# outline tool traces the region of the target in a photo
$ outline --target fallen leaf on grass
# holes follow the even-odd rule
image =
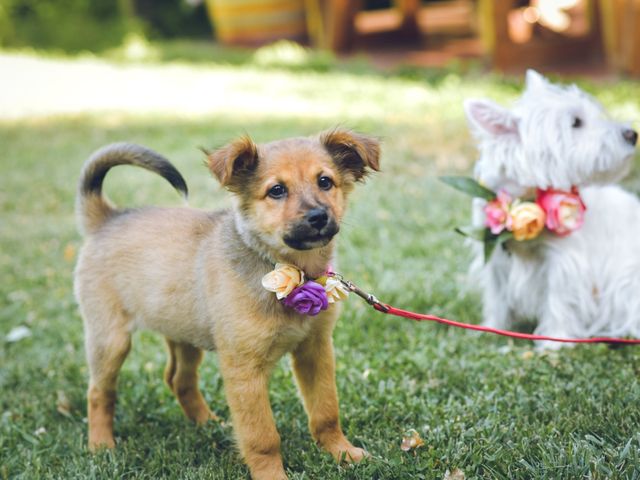
[[[556,368],[560,364],[560,360],[556,352],[545,352],[545,356],[548,362],[552,367]]]
[[[20,325],[22,326],[15,327],[7,334],[5,338],[6,342],[10,343],[14,343],[31,336],[32,334],[31,330],[28,327]]]
[[[456,468],[452,471],[446,470],[443,480],[465,480],[465,475],[463,471],[457,468]]]
[[[57,390],[57,399],[56,408],[59,413],[67,417],[71,417],[71,403],[63,390]]]
[[[532,359],[535,355],[533,351],[532,350],[528,350],[524,352],[523,352],[521,356],[522,359],[524,360],[528,360]]]
[[[403,437],[402,442],[400,448],[404,451],[408,451],[419,448],[419,447],[424,446],[424,442],[418,433],[415,429],[409,429]]]

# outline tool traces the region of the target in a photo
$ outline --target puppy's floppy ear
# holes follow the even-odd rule
[[[380,145],[377,139],[346,130],[337,129],[326,132],[320,135],[320,141],[329,153],[340,170],[352,176],[354,181],[361,181],[367,174],[369,169],[379,172]]]
[[[464,109],[468,120],[474,132],[479,135],[493,137],[505,135],[518,136],[518,121],[516,116],[512,114],[509,110],[489,100],[471,99],[464,102]]]
[[[255,170],[258,164],[258,155],[257,146],[248,136],[244,136],[219,149],[212,152],[207,152],[208,166],[210,170],[217,178],[223,187],[227,187],[232,190],[237,189]]]

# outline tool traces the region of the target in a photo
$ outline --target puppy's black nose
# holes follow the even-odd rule
[[[319,231],[328,224],[328,217],[327,210],[323,208],[315,208],[310,210],[309,210],[305,216],[308,223],[314,228]]]
[[[635,131],[631,129],[627,129],[623,131],[623,136],[626,141],[630,144],[632,145],[636,145],[638,138],[638,133]]]

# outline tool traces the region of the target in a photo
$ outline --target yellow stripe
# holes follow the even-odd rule
[[[217,31],[218,36],[221,40],[228,41],[238,40],[247,41],[264,40],[271,37],[275,38],[286,37],[298,37],[304,35],[306,29],[289,26],[275,26],[270,28],[234,29],[219,28]]]
[[[246,7],[244,6],[265,5],[272,5],[275,3],[281,4],[286,3],[302,5],[304,0],[206,0],[210,3],[213,3],[217,5],[228,6],[239,6]]]
[[[304,26],[304,16],[299,14],[294,13],[292,14],[282,14],[265,17],[266,16],[247,16],[219,19],[216,25],[221,27],[232,28],[259,28],[263,26],[288,25],[299,25]]]
[[[231,3],[227,4],[216,2],[212,2],[212,10],[215,16],[221,16],[219,17],[252,14],[264,14],[269,15],[273,13],[278,13],[283,11],[298,12],[304,12],[303,4],[299,1],[282,0],[284,1],[272,1],[264,4],[254,3],[243,5],[238,5]]]
[[[280,37],[294,38],[303,36],[306,32],[306,25],[303,0],[206,0],[206,6],[214,23],[217,37],[223,41],[238,41],[251,42]]]

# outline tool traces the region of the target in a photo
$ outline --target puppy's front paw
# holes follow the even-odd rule
[[[252,480],[288,480],[288,477],[285,472],[281,469],[276,471],[272,471],[267,469],[268,470],[263,470],[251,471],[251,476]]]
[[[103,434],[98,432],[97,434],[92,432],[90,435],[90,438],[88,442],[88,448],[90,452],[94,454],[104,450],[110,450],[115,448],[115,441],[112,435],[108,433]]]
[[[354,446],[347,441],[340,445],[329,449],[330,452],[336,461],[336,462],[340,463],[344,462],[349,463],[358,463],[371,455],[366,450]]]
[[[371,455],[364,449],[352,446],[350,449],[344,452],[341,452],[343,461],[350,463],[358,463],[367,458]]]

